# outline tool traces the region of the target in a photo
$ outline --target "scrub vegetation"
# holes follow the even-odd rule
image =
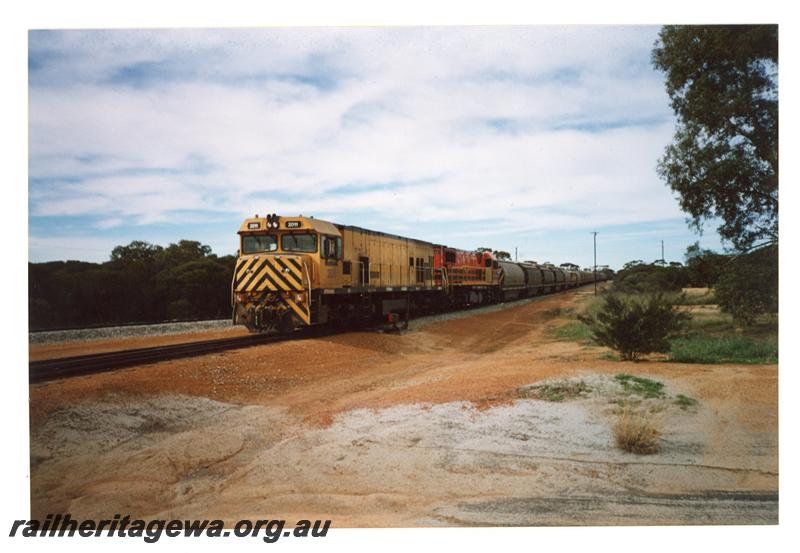
[[[592,341],[592,335],[588,326],[582,322],[578,321],[574,321],[560,327],[555,330],[555,337],[562,340],[581,342]]]
[[[675,398],[674,403],[684,409],[695,406],[699,403],[697,400],[683,394],[678,394]]]
[[[749,327],[757,323],[762,316],[778,313],[778,249],[776,244],[737,254],[724,255],[700,248],[698,243],[688,247],[685,256],[685,264],[677,262],[666,263],[661,259],[649,264],[636,260],[626,263],[615,276],[613,291],[628,295],[656,294],[661,293],[675,305],[718,305],[721,311],[732,316],[739,326]],[[684,293],[687,288],[692,293]]]
[[[589,393],[592,389],[582,380],[580,381],[568,381],[544,384],[527,388],[521,391],[521,396],[532,399],[540,399],[552,402],[561,402],[569,399],[573,399]]]
[[[713,289],[691,288],[678,293],[634,294],[607,293],[592,301],[583,314],[549,332],[554,339],[584,343],[591,342],[611,348],[614,352],[606,351],[598,358],[612,361],[639,360],[651,353],[663,354],[659,359],[672,362],[716,364],[728,363],[745,364],[770,364],[778,362],[778,319],[776,314],[761,314],[745,324],[731,314],[723,312],[717,304],[717,297]]]
[[[771,335],[763,337],[757,337],[738,335],[731,335],[713,336],[696,334],[690,337],[674,340],[671,345],[670,359],[675,362],[716,364],[723,363],[763,364],[778,362],[778,344],[777,335]]]
[[[665,394],[663,389],[664,387],[663,383],[646,378],[622,373],[615,376],[615,380],[621,384],[626,392],[629,393],[640,395],[646,398],[662,398]]]

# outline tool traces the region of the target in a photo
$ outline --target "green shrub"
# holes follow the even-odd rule
[[[600,344],[611,348],[619,352],[623,360],[636,360],[643,354],[654,352],[668,352],[670,348],[670,340],[678,335],[685,327],[690,317],[687,313],[677,311],[672,303],[662,294],[648,295],[636,298],[632,297],[625,298],[616,294],[609,294],[603,298],[602,302],[594,314],[582,315],[578,318],[590,328],[593,338]]]

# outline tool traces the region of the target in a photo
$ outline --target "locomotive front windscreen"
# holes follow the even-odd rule
[[[242,239],[242,253],[247,254],[262,252],[268,252],[277,250],[277,241],[275,236],[271,235],[244,235]]]
[[[305,252],[312,253],[317,251],[317,239],[316,234],[311,234],[307,233],[299,234],[291,233],[293,234],[284,234],[281,238],[281,247],[283,251],[288,251]]]

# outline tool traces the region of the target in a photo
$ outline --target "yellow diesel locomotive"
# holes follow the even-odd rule
[[[399,315],[411,309],[410,294],[417,306],[432,305],[443,285],[435,282],[433,267],[434,244],[351,226],[337,225],[311,217],[282,217],[270,215],[245,219],[239,230],[240,248],[232,284],[233,324],[243,324],[253,331],[276,329],[287,331],[295,327],[327,323],[347,323],[380,315]]]

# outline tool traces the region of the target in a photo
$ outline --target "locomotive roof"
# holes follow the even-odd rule
[[[380,236],[402,240],[405,240],[428,246],[435,246],[437,245],[427,241],[418,239],[387,233],[350,225],[335,225],[341,229],[353,230],[373,235]]]
[[[291,217],[283,216],[279,216],[279,227],[275,229],[268,227],[268,219],[266,215],[265,217],[253,217],[245,219],[237,233],[244,233],[261,231],[282,230],[313,230],[323,234],[341,236],[338,226],[327,221],[301,216]],[[254,225],[258,222],[258,226],[254,228],[250,225]]]

